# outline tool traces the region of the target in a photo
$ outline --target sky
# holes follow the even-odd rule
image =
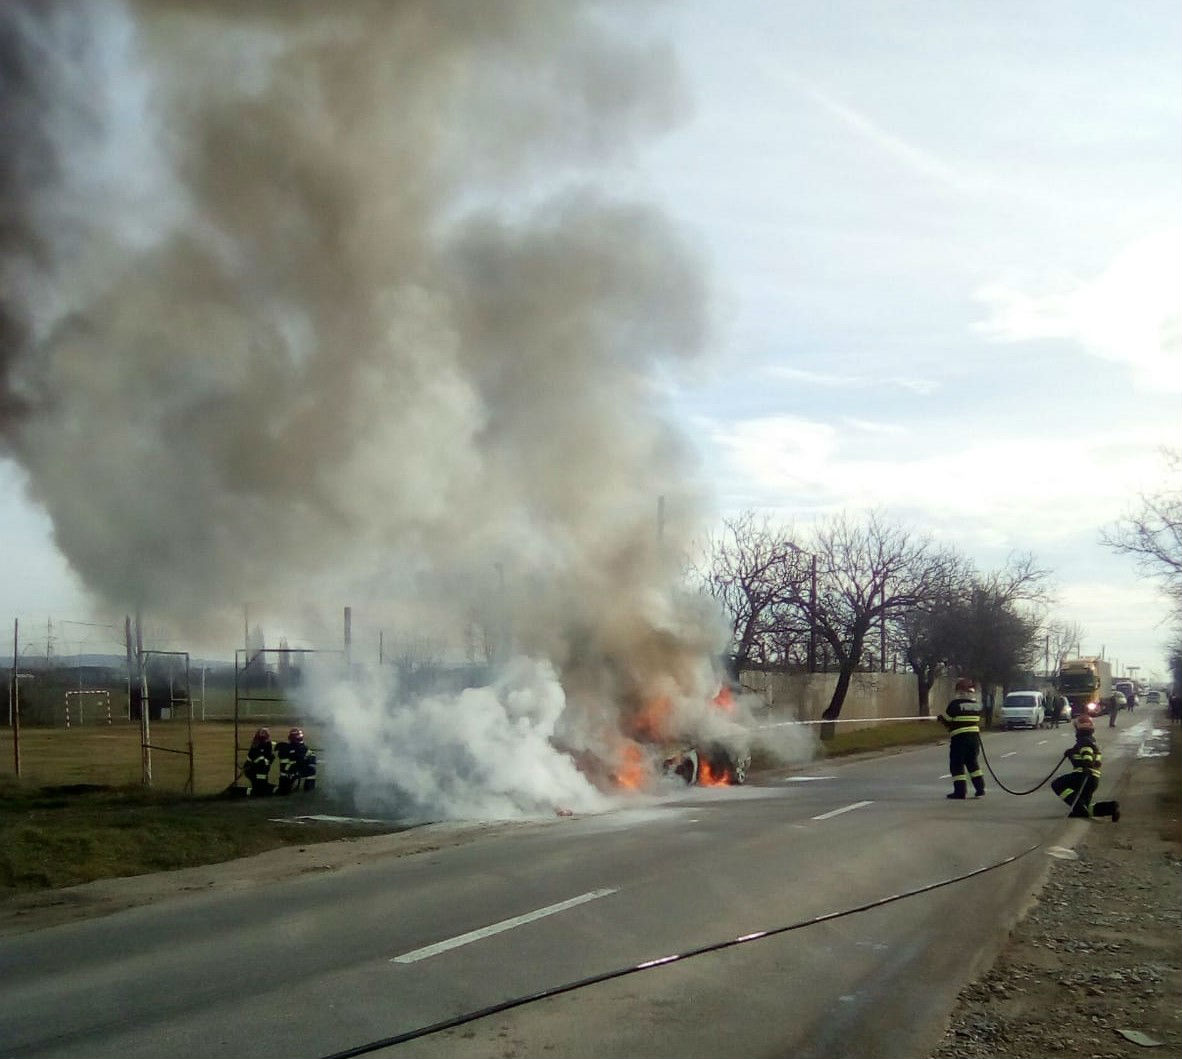
[[[598,186],[611,195],[642,200],[667,218],[704,274],[709,327],[692,359],[659,364],[657,396],[695,454],[712,518],[755,509],[806,531],[816,518],[874,508],[967,554],[987,571],[1026,551],[1052,573],[1055,618],[1082,626],[1082,649],[1163,679],[1169,627],[1166,599],[1130,562],[1100,544],[1100,533],[1150,494],[1172,487],[1161,448],[1182,448],[1182,9],[1172,0],[970,3],[833,1],[786,4],[690,0],[649,7],[607,5],[604,16],[676,66],[675,90],[662,97],[662,128],[630,139],[598,169]],[[18,617],[30,650],[52,633],[58,652],[109,646],[111,611],[96,605],[58,543],[63,532],[29,487],[28,466],[0,456],[0,619]]]

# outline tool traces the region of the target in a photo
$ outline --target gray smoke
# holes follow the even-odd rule
[[[236,628],[243,600],[263,601],[270,615],[336,614],[358,600],[402,623],[448,637],[494,593],[517,650],[553,664],[565,690],[567,739],[585,741],[654,694],[701,695],[701,660],[718,647],[715,624],[671,590],[697,507],[689,448],[662,415],[662,375],[703,350],[708,295],[698,262],[659,211],[606,195],[593,173],[668,125],[682,106],[673,62],[664,48],[628,37],[593,5],[455,2],[58,3],[10,0],[0,10],[0,129],[6,148],[0,168],[0,450],[25,468],[33,497],[50,513],[58,546],[99,602],[121,610],[138,607],[187,634]],[[662,540],[655,531],[658,494],[670,513]]]

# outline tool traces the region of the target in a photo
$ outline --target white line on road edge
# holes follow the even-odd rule
[[[861,801],[811,818],[814,820],[825,820],[856,809],[873,804],[873,801]]]
[[[836,777],[830,775],[828,776],[791,776],[785,777],[785,782],[806,782],[822,780],[828,780]]]
[[[1003,754],[1002,757],[1003,759],[1012,756],[1016,756],[1017,752],[1016,751],[1012,751]]]
[[[412,963],[542,918],[561,912],[589,901],[616,893],[615,888],[592,891],[565,901],[490,925],[392,958],[389,962]]]

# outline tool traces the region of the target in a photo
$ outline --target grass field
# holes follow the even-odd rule
[[[53,785],[90,784],[112,786],[141,785],[142,775],[140,730],[138,724],[124,721],[109,725],[101,724],[67,729],[22,727],[20,734],[21,781],[29,785]],[[200,795],[222,792],[235,779],[234,724],[210,721],[193,723],[194,793]],[[152,721],[150,731],[153,788],[163,791],[183,792],[188,779],[188,726],[184,720]],[[0,777],[15,778],[11,729],[0,729]],[[240,760],[244,755],[258,721],[239,727]],[[306,738],[313,749],[320,749],[320,733],[315,726],[304,726]],[[276,741],[285,737],[288,725],[271,729]]]
[[[195,794],[183,794],[188,772],[187,754],[152,751],[153,789],[142,787],[139,727],[125,722],[77,728],[21,728],[22,771],[19,781],[14,775],[12,730],[0,728],[0,897],[18,892],[67,886],[102,878],[126,876],[220,862],[292,844],[300,845],[397,829],[394,824],[363,829],[354,824],[307,824],[298,827],[273,820],[274,816],[326,811],[323,779],[331,780],[331,754],[324,754],[318,729],[304,726],[309,744],[318,751],[321,783],[316,793],[283,799],[227,798],[223,793],[235,778],[234,729],[228,722],[194,723]],[[917,720],[837,733],[822,745],[826,757],[939,739],[945,734],[938,724]],[[184,721],[152,722],[152,744],[187,751],[188,727]],[[240,728],[241,758],[257,721]],[[288,727],[275,725],[272,733],[281,738]]]
[[[0,729],[0,894],[66,886],[101,878],[133,875],[220,862],[295,843],[301,845],[372,832],[354,825],[307,824],[297,827],[272,820],[272,816],[322,810],[300,793],[289,799],[229,799],[222,794],[235,778],[234,727],[227,723],[193,724],[195,795],[183,794],[188,775],[188,725],[182,721],[152,722],[151,743],[185,752],[152,751],[153,788],[143,788],[139,726],[126,723],[79,728],[21,728],[21,778],[15,777],[11,729]],[[314,727],[305,729],[310,746],[319,748],[319,733]],[[240,728],[240,739],[247,744],[254,729]]]

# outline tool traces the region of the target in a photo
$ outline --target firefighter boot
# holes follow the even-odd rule
[[[963,777],[954,779],[954,791],[946,795],[947,799],[965,800],[967,791],[967,783]]]

